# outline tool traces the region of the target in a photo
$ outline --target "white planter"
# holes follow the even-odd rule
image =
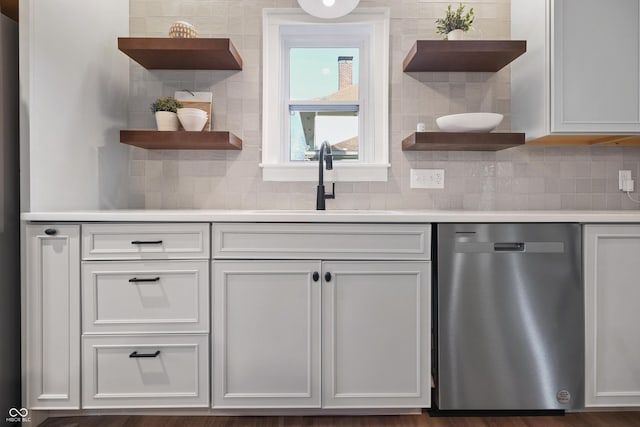
[[[156,111],[155,115],[157,126],[158,131],[177,131],[179,126],[178,117],[176,113],[165,111]]]
[[[460,29],[456,29],[454,30],[453,30],[447,34],[447,39],[450,40],[463,40],[464,38],[464,31]]]

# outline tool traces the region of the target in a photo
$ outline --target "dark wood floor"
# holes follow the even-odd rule
[[[636,412],[603,412],[573,413],[562,416],[508,417],[431,417],[427,414],[408,416],[374,416],[362,417],[348,416],[334,417],[330,416],[312,417],[226,417],[212,416],[208,417],[102,416],[59,418],[51,418],[40,425],[47,427],[296,427],[300,426],[311,427],[640,427],[640,411]]]

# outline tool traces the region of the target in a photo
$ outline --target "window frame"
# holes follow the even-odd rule
[[[327,179],[335,181],[387,181],[389,164],[389,8],[361,8],[344,17],[332,20],[323,20],[309,15],[298,9],[263,9],[263,56],[262,161],[263,181],[317,181],[317,163],[313,161],[290,161],[289,144],[289,90],[288,71],[290,47],[303,47],[314,36],[323,35],[330,40],[332,34],[353,35],[353,40],[366,40],[360,48],[359,104],[359,159],[355,161],[344,160],[334,163],[334,171],[327,171]],[[342,43],[336,47],[353,46],[353,43]],[[334,106],[340,102],[330,102]],[[368,83],[365,89],[363,83]]]

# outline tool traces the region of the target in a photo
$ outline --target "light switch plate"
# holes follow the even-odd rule
[[[437,189],[444,189],[444,169],[410,169],[410,188]]]

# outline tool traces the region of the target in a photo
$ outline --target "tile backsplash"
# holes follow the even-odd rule
[[[361,0],[359,7],[389,7],[391,12],[390,75],[390,169],[388,182],[354,183],[336,183],[336,199],[327,202],[328,209],[464,209],[471,210],[510,209],[637,209],[639,205],[617,190],[618,169],[630,169],[635,179],[640,171],[640,147],[557,147],[527,146],[495,152],[402,152],[401,141],[414,131],[418,122],[426,123],[427,131],[436,129],[435,118],[447,114],[477,111],[491,111],[505,114],[505,119],[498,130],[509,131],[510,77],[509,66],[496,73],[403,73],[402,61],[416,39],[436,39],[435,19],[443,15],[448,3],[422,0]],[[213,128],[231,131],[243,139],[243,149],[239,151],[146,150],[132,147],[130,159],[130,208],[268,209],[313,209],[315,205],[315,182],[263,182],[261,176],[261,107],[262,81],[261,56],[262,8],[298,7],[296,0],[130,0],[130,36],[166,36],[172,22],[185,19],[196,27],[200,37],[230,37],[244,60],[243,71],[177,71],[147,70],[132,61],[130,75],[129,124],[130,128],[153,129],[156,125],[148,107],[156,97],[173,95],[176,90],[186,89],[213,92]],[[508,39],[510,34],[510,0],[466,0],[466,4],[475,8],[475,27],[467,38],[486,39]],[[435,168],[445,170],[445,190],[410,189],[409,176],[412,169]]]

